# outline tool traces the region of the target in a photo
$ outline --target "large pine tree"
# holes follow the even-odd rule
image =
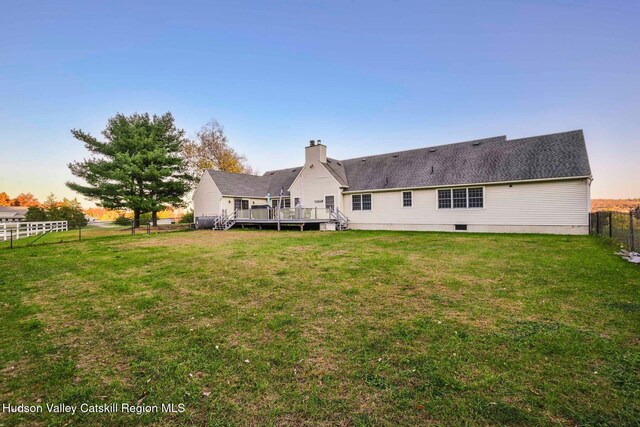
[[[72,173],[86,182],[84,183],[67,182],[67,186],[88,198],[97,201],[97,205],[110,209],[131,209],[134,213],[134,224],[139,227],[141,213],[152,212],[153,226],[157,225],[157,212],[169,206],[178,207],[183,205],[183,198],[189,190],[192,178],[187,172],[181,155],[182,147],[187,141],[182,130],[176,128],[172,114],[154,115],[136,113],[129,116],[118,114],[109,119],[106,129],[102,132],[105,142],[101,141],[89,134],[75,129],[71,131],[74,137],[83,142],[92,155],[91,158],[69,164]]]

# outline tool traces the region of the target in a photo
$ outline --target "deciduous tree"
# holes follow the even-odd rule
[[[13,199],[11,204],[14,206],[30,207],[35,206],[39,206],[41,202],[30,193],[21,193],[14,199]]]
[[[230,145],[222,127],[217,121],[213,120],[208,123],[198,132],[196,140],[184,144],[183,149],[183,156],[192,175],[199,177],[204,170],[211,169],[236,173],[245,173],[254,174],[253,170],[247,163],[246,157],[236,152]]]
[[[0,192],[0,206],[10,206],[11,204],[11,199],[7,193],[5,192]]]

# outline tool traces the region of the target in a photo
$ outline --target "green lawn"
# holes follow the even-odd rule
[[[49,413],[0,415],[0,425],[154,424],[241,425],[462,425],[639,425],[640,416],[640,268],[613,255],[614,246],[593,237],[382,232],[319,232],[195,231],[152,235],[118,236],[0,251],[0,403],[137,404],[185,403],[186,413],[56,415]]]
[[[13,248],[19,248],[29,246],[56,243],[77,242],[81,240],[88,240],[97,238],[121,236],[131,236],[131,227],[112,224],[105,224],[101,226],[91,223],[87,225],[81,229],[83,230],[73,229],[63,232],[52,232],[45,234],[40,234],[28,237],[23,237],[13,241]],[[152,227],[149,231],[154,234],[161,232],[176,231],[185,230],[189,228],[189,224],[173,224],[171,225],[162,225],[158,227]],[[142,235],[147,233],[147,228],[145,224],[135,230],[135,234]],[[6,241],[0,240],[0,250],[10,248],[11,244],[9,240]]]

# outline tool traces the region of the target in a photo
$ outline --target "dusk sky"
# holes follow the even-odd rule
[[[4,1],[0,15],[0,189],[15,197],[20,192],[32,192],[42,201],[50,191],[59,196],[77,196],[63,184],[73,178],[66,164],[87,156],[83,145],[71,137],[70,129],[77,128],[99,135],[109,117],[118,112],[174,113],[178,124],[191,137],[211,118],[222,123],[233,147],[248,157],[250,165],[262,172],[304,163],[304,147],[310,139],[323,139],[332,158],[347,158],[501,135],[516,138],[584,128],[593,175],[592,198],[640,198],[640,1],[511,1],[468,2],[274,1],[264,2],[67,2]]]

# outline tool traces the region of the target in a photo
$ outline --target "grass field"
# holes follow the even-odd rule
[[[195,231],[153,235],[120,236],[0,251],[0,404],[103,404],[124,402],[143,405],[186,404],[185,413],[107,414],[0,414],[0,424],[76,425],[81,424],[320,425],[638,425],[640,418],[640,268],[613,255],[614,246],[592,237],[381,232],[322,233],[318,232]]]
[[[77,242],[83,240],[89,240],[97,238],[121,236],[131,236],[131,227],[105,223],[100,226],[91,223],[79,230],[77,228],[62,232],[53,232],[45,234],[40,234],[28,237],[22,237],[13,241],[13,248],[18,248],[37,245],[37,246],[55,243]],[[161,225],[157,227],[151,227],[149,232],[153,234],[172,231],[179,231],[189,229],[189,224],[172,224],[170,225]],[[0,239],[0,250],[4,249],[8,249],[12,246],[8,238],[6,241]],[[145,224],[135,230],[135,235],[142,235],[147,233],[147,228]]]

